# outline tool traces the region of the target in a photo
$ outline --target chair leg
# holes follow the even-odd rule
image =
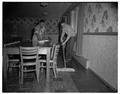
[[[21,77],[20,66],[19,69],[19,84],[22,84],[20,83],[21,81]]]
[[[57,77],[56,74],[56,66],[57,65],[53,64],[53,68],[55,79]]]
[[[42,68],[41,66],[41,72],[43,72],[43,63],[41,63]]]
[[[24,67],[20,68],[19,75],[20,80],[20,84],[23,84],[23,68]]]
[[[19,71],[19,82],[20,88],[21,88],[23,84],[21,80],[22,76],[21,78],[22,74],[21,76],[21,71]]]
[[[23,71],[21,71],[21,84],[23,84]]]
[[[9,64],[8,68],[8,72],[12,72],[13,69],[11,64]]]
[[[54,69],[53,68],[55,77],[56,79],[56,70]]]
[[[57,68],[57,64],[55,64],[56,73],[58,74]]]
[[[39,82],[39,70],[40,72],[39,67],[37,67],[36,69],[36,73],[38,84]]]

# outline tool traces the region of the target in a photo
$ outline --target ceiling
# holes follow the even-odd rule
[[[42,7],[40,2],[3,2],[3,16],[6,17],[47,17],[45,18],[54,17],[61,17],[63,13],[67,10],[72,3],[70,2],[47,2],[48,5],[46,7]]]

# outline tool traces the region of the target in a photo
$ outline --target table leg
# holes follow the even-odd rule
[[[49,63],[50,57],[50,49],[48,49],[47,54],[47,72],[46,74],[47,80],[48,83],[50,79],[50,67],[49,69],[50,65]]]
[[[3,50],[3,63],[2,61],[3,65],[3,71],[2,69],[3,73],[3,79],[4,85],[7,81],[7,76],[8,64],[6,63],[8,63],[7,59],[8,61],[7,54],[7,49],[5,47]]]
[[[49,84],[50,80],[50,67],[49,69],[50,65],[49,63],[50,57],[50,49],[48,49],[47,54],[47,65],[46,63],[47,67],[46,78],[46,83],[45,92],[49,92],[50,90],[50,82]]]

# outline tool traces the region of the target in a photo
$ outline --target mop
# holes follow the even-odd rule
[[[57,71],[66,72],[75,72],[75,69],[71,68],[67,68],[66,64],[65,53],[65,49],[63,48],[66,48],[62,46],[62,52],[63,50],[62,54],[63,52],[63,56],[64,68],[57,68]]]

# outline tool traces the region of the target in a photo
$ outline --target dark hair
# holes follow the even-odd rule
[[[64,23],[65,23],[65,18],[63,16],[60,22],[61,24]]]
[[[58,38],[58,42],[61,43],[60,38],[61,40],[62,29],[62,25],[60,24],[65,23],[65,19],[66,18],[62,17],[59,22],[58,24],[59,34]]]
[[[39,23],[43,22],[44,24],[45,20],[41,19],[39,22]]]
[[[42,22],[44,23],[46,21],[42,19],[40,20],[39,20],[34,24],[37,25]]]
[[[33,28],[31,32],[31,40],[32,40],[35,30],[35,28]]]

